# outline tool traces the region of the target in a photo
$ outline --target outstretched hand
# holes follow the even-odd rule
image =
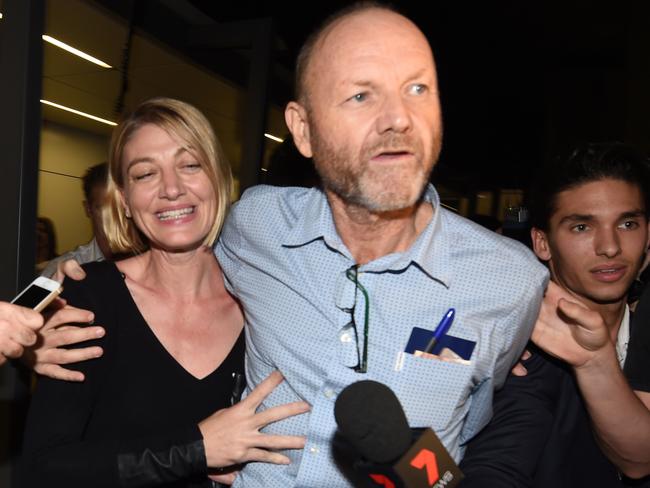
[[[208,467],[225,467],[253,461],[265,462],[277,464],[288,464],[290,458],[274,450],[279,449],[303,449],[305,442],[304,436],[272,435],[261,433],[260,429],[271,423],[309,411],[310,407],[306,402],[297,402],[276,406],[258,413],[256,411],[261,403],[283,380],[282,375],[275,370],[262,382],[241,402],[229,408],[220,410],[198,424],[203,437]]]
[[[581,367],[594,358],[596,354],[604,348],[613,345],[609,336],[609,331],[603,319],[599,313],[588,308],[567,292],[551,281],[548,286],[532,336],[533,342],[548,353],[566,362],[575,367]]]
[[[71,381],[84,381],[83,373],[64,368],[60,365],[83,361],[101,356],[103,352],[101,348],[96,346],[76,349],[68,349],[64,347],[102,337],[105,329],[97,326],[87,327],[68,325],[74,323],[90,323],[94,318],[92,312],[67,305],[64,299],[57,298],[45,312],[46,320],[45,324],[39,333],[37,342],[26,350],[23,358],[24,362],[38,373],[55,379]]]

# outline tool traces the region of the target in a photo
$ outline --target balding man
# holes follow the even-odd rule
[[[442,127],[435,66],[430,46],[421,31],[408,19],[383,6],[365,3],[352,6],[330,18],[309,38],[299,54],[297,69],[297,99],[286,106],[285,117],[297,147],[305,157],[312,157],[322,182],[322,189],[258,187],[247,192],[234,207],[215,250],[233,293],[243,302],[247,323],[247,374],[250,388],[278,368],[286,379],[263,403],[263,408],[302,399],[313,405],[310,413],[277,422],[265,429],[269,433],[307,433],[305,450],[285,453],[293,460],[289,466],[247,465],[235,485],[274,487],[354,487],[357,482],[338,460],[333,409],[337,394],[349,384],[369,378],[386,384],[397,393],[412,427],[432,427],[456,461],[462,457],[464,446],[490,419],[493,389],[501,384],[531,334],[548,274],[525,247],[488,231],[442,208],[437,192],[427,181],[440,152]],[[416,328],[433,329],[451,307],[457,315],[448,335],[465,348],[465,362],[447,362],[404,351]]]

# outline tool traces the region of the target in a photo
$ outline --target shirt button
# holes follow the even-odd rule
[[[340,341],[343,343],[348,343],[352,341],[352,335],[348,333],[342,333],[340,337]]]
[[[310,453],[315,454],[319,453],[320,452],[319,448],[315,447],[310,447],[309,450]]]
[[[327,398],[331,398],[335,396],[335,391],[331,389],[325,389],[324,392],[325,397]]]

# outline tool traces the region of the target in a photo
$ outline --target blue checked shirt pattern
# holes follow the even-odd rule
[[[334,403],[340,390],[357,380],[372,379],[386,384],[396,392],[412,427],[432,427],[457,462],[463,456],[464,444],[490,420],[493,389],[500,386],[522,351],[534,325],[548,277],[547,269],[521,244],[490,232],[441,207],[435,189],[429,184],[424,198],[435,207],[434,217],[407,252],[390,254],[359,267],[358,278],[369,294],[368,374],[355,373],[351,367],[357,363],[357,344],[347,310],[354,302],[355,286],[344,274],[355,262],[336,231],[327,199],[319,189],[257,187],[247,191],[232,209],[215,250],[231,291],[241,300],[245,313],[247,332],[246,374],[250,386],[256,385],[277,368],[286,379],[262,404],[262,409],[303,399],[312,406],[311,412],[269,425],[264,432],[308,436],[304,451],[286,451],[292,462],[287,466],[251,462],[238,477],[234,487],[339,487],[358,486],[348,467],[350,455],[335,438]],[[476,342],[470,365],[444,362],[403,353],[413,327],[433,329],[451,306],[457,313],[449,334]],[[358,293],[355,319],[360,332],[359,348],[363,347],[364,296]]]

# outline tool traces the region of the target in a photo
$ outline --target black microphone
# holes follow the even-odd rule
[[[363,459],[354,463],[355,469],[365,474],[369,486],[389,488],[452,488],[462,480],[463,475],[440,441],[431,429],[411,429],[399,400],[389,387],[381,383],[370,380],[365,380],[351,384],[340,393],[335,404],[334,412],[339,431]]]

